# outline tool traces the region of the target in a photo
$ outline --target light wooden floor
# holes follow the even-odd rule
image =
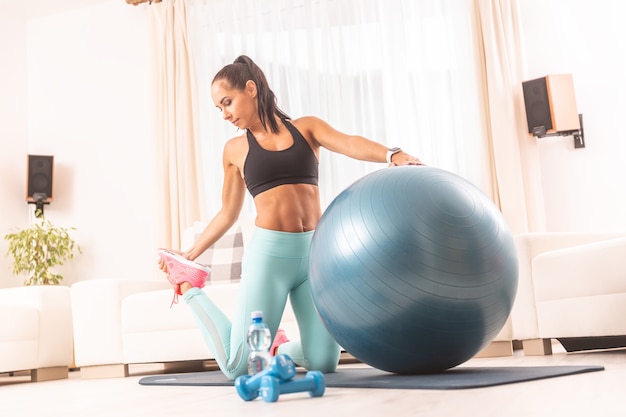
[[[271,417],[282,416],[305,417],[363,416],[398,417],[407,416],[478,417],[501,416],[511,417],[522,416],[602,416],[626,416],[626,350],[568,354],[557,348],[553,356],[525,357],[518,350],[513,357],[473,359],[460,366],[603,365],[604,371],[487,388],[439,391],[421,390],[351,389],[328,388],[322,398],[311,398],[304,394],[282,395],[277,403],[265,403],[260,399],[250,402],[243,402],[232,387],[158,387],[140,386],[137,382],[143,375],[159,373],[155,365],[131,366],[131,376],[126,378],[82,380],[79,371],[70,372],[70,379],[35,383],[27,382],[27,376],[14,376],[0,375],[0,416],[75,416],[86,417],[165,416],[206,417],[221,416]],[[356,364],[343,366],[363,366]]]

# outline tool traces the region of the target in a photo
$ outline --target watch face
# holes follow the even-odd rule
[[[402,150],[398,147],[394,147],[394,148],[389,149],[389,152],[394,153],[396,153]]]

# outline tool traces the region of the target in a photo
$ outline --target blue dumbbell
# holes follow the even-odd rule
[[[262,378],[259,390],[261,396],[265,402],[273,402],[277,401],[280,394],[285,394],[299,392],[304,392],[308,391],[311,397],[316,397],[323,396],[325,389],[325,379],[323,373],[318,371],[309,371],[304,378],[295,380],[279,381],[277,378],[267,375]]]
[[[292,359],[287,355],[278,355],[273,357],[268,367],[262,371],[252,376],[247,375],[239,376],[235,381],[235,386],[238,393],[241,398],[246,401],[250,401],[258,397],[259,393],[259,388],[263,377],[270,377],[275,378],[280,381],[285,381],[293,378],[296,373],[295,365]]]

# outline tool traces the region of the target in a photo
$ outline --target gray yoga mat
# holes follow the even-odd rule
[[[340,368],[334,373],[325,374],[326,387],[353,388],[417,389],[445,390],[456,389],[478,388],[578,374],[604,370],[603,366],[517,366],[515,367],[457,367],[437,374],[417,375],[401,375],[390,373],[369,367],[347,368]],[[234,382],[229,380],[219,371],[156,375],[144,377],[139,380],[139,384],[145,385],[204,386],[232,386]],[[300,379],[305,373],[295,376]]]

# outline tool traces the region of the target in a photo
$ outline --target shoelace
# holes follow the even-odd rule
[[[174,293],[174,295],[171,303],[170,308],[171,309],[173,305],[178,303],[178,294],[175,290]]]
[[[174,293],[172,301],[170,305],[170,310],[174,304],[178,304],[178,297],[180,293],[180,285],[178,284],[174,284]]]

